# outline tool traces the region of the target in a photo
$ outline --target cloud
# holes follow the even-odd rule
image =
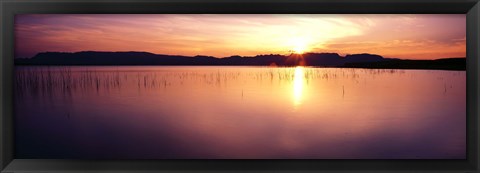
[[[453,45],[458,55],[462,54],[461,48],[465,41],[460,39],[465,38],[465,15],[374,15],[292,14],[193,14],[165,14],[161,15],[145,14],[60,14],[42,15],[17,15],[15,27],[16,33],[16,57],[29,57],[38,52],[49,51],[76,51],[91,50],[114,51],[147,51],[155,53],[190,55],[202,54],[222,57],[236,54],[241,55],[250,55],[276,53],[285,54],[294,47],[292,40],[303,40],[309,51],[327,50],[351,53],[358,51],[377,53],[389,52],[402,57],[403,48],[414,47],[417,52],[425,55],[411,58],[429,58],[440,53],[425,54],[426,52],[441,52],[445,50],[450,50],[444,54],[452,53],[454,48],[447,48]],[[437,46],[426,44],[425,40],[429,40]],[[410,41],[406,42],[395,43],[395,40]],[[404,52],[405,56],[415,52]]]

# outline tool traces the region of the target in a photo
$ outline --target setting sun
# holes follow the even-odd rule
[[[292,51],[297,54],[303,54],[307,49],[307,40],[303,38],[297,37],[298,38],[293,38],[291,41]]]

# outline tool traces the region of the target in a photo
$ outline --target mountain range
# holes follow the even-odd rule
[[[466,66],[466,58],[448,58],[432,60],[405,60],[393,58],[385,58],[379,55],[371,54],[354,54],[342,56],[337,53],[311,53],[283,55],[276,54],[249,56],[233,56],[221,58],[210,56],[201,56],[203,55],[190,56],[155,54],[147,52],[109,52],[83,51],[74,53],[60,52],[46,52],[40,53],[30,58],[15,58],[15,65],[224,65],[271,66],[295,66],[300,65],[326,67],[366,68],[379,68],[420,69],[435,69],[458,70],[465,70]]]

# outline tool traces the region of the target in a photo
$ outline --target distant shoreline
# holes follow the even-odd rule
[[[284,55],[259,55],[251,57],[233,56],[229,57],[219,58],[208,56],[195,56],[191,57],[187,56],[154,54],[146,52],[103,52],[86,51],[82,52],[69,53],[59,52],[50,52],[40,53],[31,58],[22,59],[16,58],[13,63],[17,66],[232,66],[273,67],[286,67],[305,66],[321,68],[353,68],[376,69],[400,69],[437,70],[466,71],[466,58],[447,58],[431,60],[406,60],[391,58],[385,58],[379,55],[365,53],[342,56],[336,53],[312,53]]]
[[[112,67],[117,66],[121,67],[132,66],[136,66],[140,67],[145,66],[168,67],[178,67],[182,66],[187,67],[258,67],[279,68],[286,68],[299,67],[297,66],[276,66],[254,65],[16,65],[14,66],[32,67],[36,67],[34,66],[41,67]],[[407,68],[409,67],[401,68],[392,68],[370,67],[349,67],[345,66],[341,67],[321,66],[310,66],[306,65],[308,66],[303,66],[301,67],[318,68],[335,68],[356,69],[377,69],[382,70],[380,69],[389,70],[434,70],[455,71],[466,71],[466,69],[443,68]]]

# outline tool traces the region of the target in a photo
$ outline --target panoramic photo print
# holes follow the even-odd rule
[[[462,14],[139,14],[20,14],[15,16],[15,62],[14,91],[15,153],[17,159],[466,159],[466,16]]]

